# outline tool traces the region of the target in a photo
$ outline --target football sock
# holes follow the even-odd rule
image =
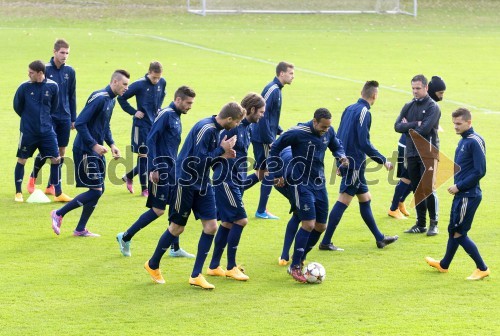
[[[317,243],[322,233],[314,229],[313,229],[310,234],[307,243],[306,247],[302,260],[305,260],[307,255],[314,247]]]
[[[53,162],[50,166],[50,184],[54,186],[55,193],[55,197],[61,195],[62,191],[61,185],[61,181],[59,177],[60,165],[59,163],[53,164]]]
[[[178,251],[180,247],[179,238],[180,237],[174,237],[174,238],[171,244],[171,249],[174,251]]]
[[[467,236],[462,236],[458,238],[456,238],[458,242],[466,252],[472,258],[476,264],[476,267],[480,269],[481,271],[485,271],[487,268],[481,256],[475,243]]]
[[[359,203],[360,211],[361,216],[368,227],[377,241],[380,241],[384,239],[384,235],[379,231],[372,213],[371,207],[370,205],[371,201],[366,201],[368,202],[361,202]]]
[[[263,182],[265,181],[269,182],[265,179],[264,178],[262,185],[261,183],[260,197],[257,212],[262,213],[266,211],[267,203],[272,189],[272,185],[267,185]]]
[[[99,199],[100,198],[97,198],[83,205],[82,213],[81,214],[80,219],[75,230],[76,231],[84,231],[86,227],[86,225],[90,217],[94,211],[96,206]]]
[[[438,221],[438,205],[439,207],[438,197],[436,192],[434,192],[428,196],[426,200],[426,203],[429,215],[430,220],[434,221]]]
[[[45,164],[46,160],[41,157],[40,153],[35,157],[33,170],[30,176],[36,178],[38,177],[38,174],[43,165]]]
[[[298,229],[300,222],[300,220],[298,216],[294,215],[293,214],[289,221],[286,228],[283,246],[283,249],[281,255],[281,259],[289,260],[289,252],[294,239]]]
[[[406,183],[406,188],[402,194],[400,200],[400,202],[405,202],[405,201],[407,197],[412,191],[411,183],[407,184]]]
[[[139,168],[137,164],[132,170],[127,173],[126,172],[126,177],[130,180],[132,180],[134,176],[138,174]]]
[[[445,269],[448,269],[460,244],[459,243],[453,236],[453,234],[451,234],[448,239],[445,256],[444,256],[440,262],[441,267]]]
[[[220,265],[220,261],[227,243],[228,239],[228,235],[230,231],[230,229],[220,225],[214,239],[214,249],[209,267],[209,268],[214,269],[216,268]]]
[[[233,269],[236,265],[236,255],[238,246],[244,227],[240,225],[233,223],[227,238],[227,269],[229,270]]]
[[[244,190],[246,190],[252,187],[259,182],[259,180],[256,174],[254,173],[250,175],[248,175],[246,180],[242,181],[243,182]]]
[[[76,196],[73,200],[69,202],[64,206],[60,209],[55,212],[59,216],[63,216],[67,213],[94,200],[96,200],[96,204],[102,193],[102,191],[91,189],[89,189],[89,190],[83,193]]]
[[[14,174],[15,180],[16,193],[21,193],[22,191],[22,185],[24,174],[24,165],[17,162],[16,167],[15,165],[15,170]]]
[[[124,234],[123,237],[123,241],[130,241],[136,233],[158,218],[157,214],[155,213],[153,209],[150,209],[144,213],[138,218],[136,222],[131,225]]]
[[[153,254],[153,255],[149,261],[149,267],[152,269],[158,269],[162,257],[168,248],[171,244],[173,240],[177,236],[173,236],[168,229],[162,234],[162,235],[159,240],[156,248]]]
[[[307,231],[301,227],[298,231],[295,237],[294,254],[293,252],[292,259],[292,266],[301,265],[302,258],[310,235],[310,232]]]
[[[64,157],[61,157],[58,166],[58,171],[59,181],[61,181],[62,177],[62,166],[64,162]],[[53,183],[52,182],[52,178],[51,176],[48,181],[47,186],[48,189]],[[52,171],[51,170],[51,175],[52,176]],[[57,193],[56,194],[57,196]]]
[[[207,256],[210,250],[210,248],[214,239],[214,235],[206,234],[203,230],[199,240],[198,247],[195,262],[191,276],[192,278],[196,278],[200,274],[202,273],[202,269]]]
[[[344,213],[348,206],[341,202],[337,201],[332,209],[332,210],[329,215],[328,224],[324,236],[322,240],[322,244],[326,245],[330,244],[334,233]]]
[[[409,185],[405,183],[400,180],[396,186],[392,201],[390,208],[391,211],[395,211],[398,208],[399,202],[402,202],[401,199],[403,195],[406,191]]]
[[[138,172],[142,191],[143,191],[148,188],[147,187],[147,157],[138,157],[137,162],[137,166],[139,167]]]

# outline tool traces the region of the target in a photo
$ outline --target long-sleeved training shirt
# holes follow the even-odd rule
[[[59,88],[59,104],[56,112],[52,114],[52,118],[56,120],[71,120],[73,123],[76,119],[76,110],[77,106],[76,101],[76,74],[74,69],[70,65],[64,64],[58,69],[54,61],[53,56],[46,66],[45,74],[47,78],[56,82]]]
[[[26,81],[20,85],[15,94],[13,101],[13,107],[16,113],[21,117],[20,128],[23,137],[35,137],[53,132],[52,118],[51,115],[56,112],[58,105],[58,85],[52,80],[46,78],[41,82],[36,82]]]
[[[357,170],[364,165],[367,156],[380,164],[384,164],[387,160],[370,142],[371,115],[370,110],[370,104],[365,100],[361,98],[356,103],[349,106],[345,109],[342,115],[337,134],[343,145],[347,156],[349,160],[349,169],[353,169]]]
[[[116,99],[124,111],[133,116],[133,126],[151,128],[152,125],[160,109],[166,94],[166,80],[162,77],[157,84],[153,84],[146,75],[145,76],[132,83],[124,94]],[[137,108],[132,107],[127,100],[135,95]],[[145,114],[143,118],[139,119],[134,116],[137,111],[141,111]]]
[[[316,189],[320,189],[325,186],[324,159],[326,149],[330,149],[334,156],[338,158],[346,156],[342,144],[337,137],[332,126],[322,135],[315,131],[312,120],[305,123],[301,123],[291,128],[282,134],[271,147],[268,166],[270,173],[275,177],[280,177],[283,173],[282,167],[283,163],[280,157],[280,152],[290,145],[293,157],[293,161],[297,164],[293,169],[293,177],[294,181],[287,181],[289,185],[299,184]]]
[[[454,182],[459,190],[459,192],[454,196],[461,197],[473,197],[478,196],[482,193],[479,182],[481,178],[485,176],[486,172],[486,148],[484,139],[479,134],[475,133],[472,127],[468,130],[461,134],[462,138],[459,142],[455,152],[454,162],[460,167],[460,171],[457,172],[454,177]]]
[[[110,121],[116,100],[114,99],[116,96],[112,91],[109,85],[106,88],[93,92],[89,97],[83,109],[78,116],[75,122],[75,127],[77,130],[77,135],[74,141],[73,150],[77,150],[84,153],[90,154],[94,154],[92,147],[97,144],[102,145],[105,141],[110,147],[114,142],[110,128]]]

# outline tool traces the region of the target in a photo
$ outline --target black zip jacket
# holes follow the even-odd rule
[[[415,99],[405,105],[397,119],[394,126],[396,132],[406,134],[406,158],[419,156],[412,139],[408,133],[411,128],[418,133],[439,150],[439,145],[438,130],[441,113],[439,106],[428,94],[427,96],[421,99]],[[407,122],[403,124],[402,119],[406,118]],[[421,122],[420,127],[418,124],[419,120]]]

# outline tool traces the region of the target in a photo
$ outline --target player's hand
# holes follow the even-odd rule
[[[142,112],[138,110],[134,115],[136,118],[141,119],[146,115]]]
[[[103,146],[98,144],[95,144],[92,149],[94,152],[101,156],[102,156],[107,153],[107,149]]]
[[[114,144],[110,146],[111,148],[111,150],[113,157],[115,160],[121,157],[120,151]]]
[[[221,141],[220,145],[226,152],[234,147],[235,144],[237,139],[237,136],[235,135],[229,139],[227,139],[227,135],[225,135],[223,139]]]
[[[275,186],[279,187],[283,187],[285,183],[284,183],[285,181],[283,177],[279,177],[281,178],[274,178],[273,182]]]
[[[389,171],[393,169],[393,166],[391,162],[390,161],[386,161],[384,164],[384,165],[388,171]]]
[[[71,130],[75,130],[75,122],[71,122]]]
[[[342,166],[347,167],[349,164],[349,159],[348,161],[347,157],[343,156],[345,157],[342,157],[339,159]]]
[[[159,175],[158,171],[152,171],[154,172],[150,172],[149,179],[150,181],[154,183],[158,183],[159,181]]]
[[[456,185],[457,184],[451,186],[447,189],[449,193],[453,195],[459,192],[459,190]]]
[[[237,139],[237,135],[235,135],[229,139],[228,138],[229,145],[230,143],[230,148],[233,148],[236,143]]]
[[[229,150],[226,150],[222,156],[223,158],[227,158],[227,159],[231,158],[235,158],[236,156],[236,151],[232,149],[227,149]]]

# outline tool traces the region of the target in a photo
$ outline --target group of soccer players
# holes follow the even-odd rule
[[[59,236],[64,215],[79,207],[84,207],[73,236],[99,237],[87,229],[87,223],[104,191],[106,142],[115,159],[121,156],[114,142],[109,124],[116,100],[124,111],[133,116],[131,140],[133,152],[137,154],[137,165],[123,177],[127,190],[133,194],[133,176],[139,175],[142,196],[146,197],[148,209],[131,226],[116,236],[121,253],[131,257],[131,239],[142,229],[162,215],[169,204],[169,227],[159,239],[156,249],[144,267],[155,283],[165,283],[160,268],[160,260],[168,249],[170,256],[196,258],[188,284],[206,289],[215,288],[203,275],[204,262],[213,244],[214,250],[206,274],[245,281],[250,278],[236,263],[236,253],[243,230],[248,221],[243,199],[244,191],[261,181],[260,200],[255,216],[262,219],[278,219],[266,207],[273,186],[289,200],[291,217],[287,225],[282,253],[278,261],[279,265],[289,265],[288,272],[298,282],[307,282],[301,270],[307,254],[325,233],[319,250],[342,251],[330,241],[337,226],[354,196],[358,198],[361,216],[373,235],[378,249],[397,241],[398,236],[384,235],[378,228],[370,207],[371,198],[364,174],[367,156],[390,170],[394,167],[370,142],[371,108],[378,97],[378,81],[366,81],[358,101],[344,109],[337,134],[331,124],[332,113],[326,108],[318,108],[310,121],[300,123],[285,132],[279,126],[282,101],[282,88],[294,80],[294,65],[281,61],[276,68],[276,75],[260,94],[249,93],[240,102],[226,103],[217,115],[201,119],[189,132],[180,151],[182,127],[181,116],[190,110],[196,97],[195,91],[187,86],[178,87],[169,106],[162,109],[167,85],[160,62],[151,62],[147,73],[129,86],[130,74],[122,69],[113,72],[109,85],[91,94],[80,114],[76,117],[76,82],[74,69],[65,63],[69,55],[69,44],[60,38],[54,45],[54,55],[48,64],[36,60],[29,65],[29,80],[19,87],[14,98],[14,109],[21,118],[20,135],[15,172],[16,202],[24,202],[21,189],[26,160],[39,150],[27,189],[33,194],[38,173],[47,157],[51,159],[50,180],[45,192],[55,195],[54,200],[67,203],[51,213],[53,231]],[[438,127],[441,113],[437,104],[445,89],[443,80],[435,75],[429,85],[424,75],[416,75],[411,82],[414,99],[404,106],[395,124],[395,130],[401,133],[401,159],[398,163],[398,176],[401,180],[396,189],[389,215],[400,220],[409,215],[404,205],[404,199],[412,190],[417,200],[417,223],[407,233],[437,234],[437,201],[434,190],[435,174],[426,175],[427,166],[437,170]],[[455,184],[447,190],[455,196],[448,229],[449,239],[445,257],[440,261],[427,257],[427,263],[441,272],[446,272],[458,246],[462,246],[476,263],[477,268],[468,279],[477,280],[488,276],[490,271],[482,259],[475,244],[467,235],[482,197],[479,182],[486,170],[484,141],[471,127],[471,112],[462,107],[453,113],[455,129],[462,137],[454,159],[462,169],[455,177]],[[89,189],[72,199],[61,191],[60,171],[71,128],[78,132],[73,145],[76,186]],[[333,153],[342,179],[339,196],[330,213],[324,168],[326,149]],[[195,256],[180,248],[179,239],[192,211],[203,227]],[[248,175],[248,150],[251,143],[255,158],[255,173]],[[227,268],[220,265],[223,251],[227,249]],[[425,217],[428,208],[431,218],[428,232]],[[136,96],[136,108],[127,101]],[[292,258],[288,253],[294,243]]]

